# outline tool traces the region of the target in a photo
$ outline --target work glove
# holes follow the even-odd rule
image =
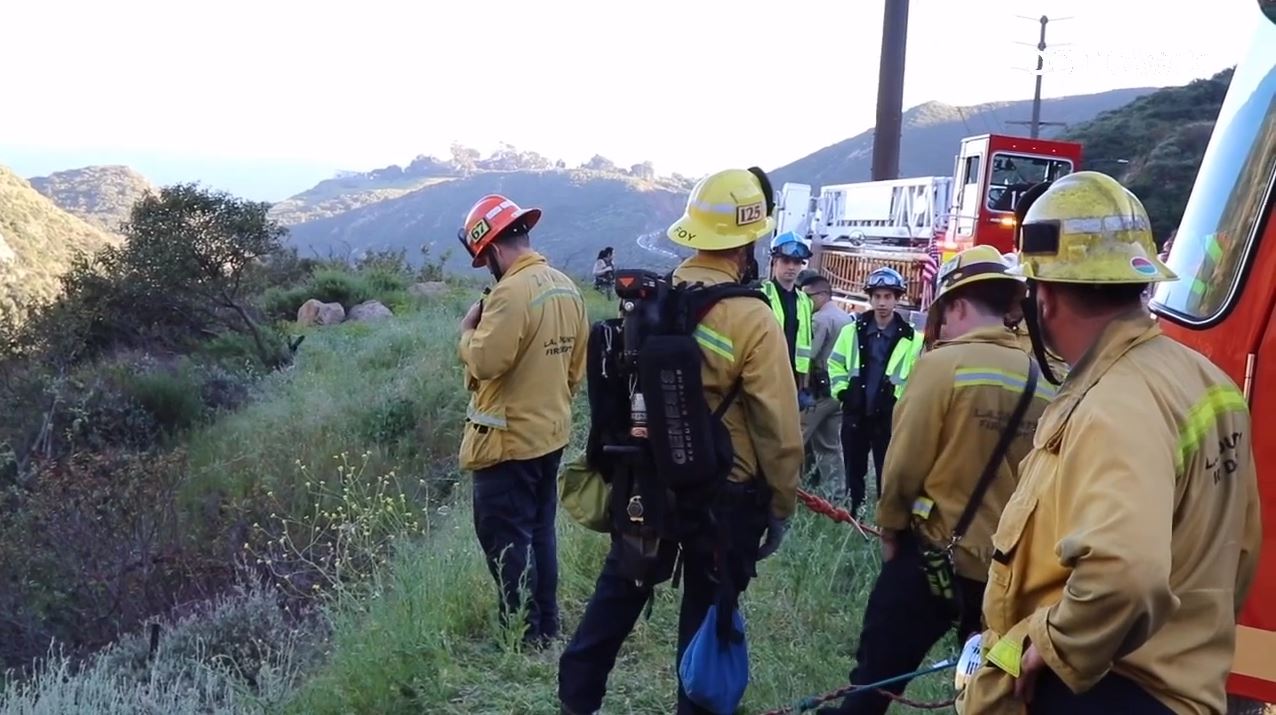
[[[783,539],[788,527],[788,520],[779,518],[771,514],[768,518],[768,523],[766,531],[765,539],[759,549],[758,556],[758,560],[763,560],[770,556],[777,551]]]
[[[807,410],[815,405],[815,400],[814,398],[808,389],[804,388],[798,391],[798,402],[800,410]]]

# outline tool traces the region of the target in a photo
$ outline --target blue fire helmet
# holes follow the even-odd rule
[[[771,241],[771,257],[782,256],[806,261],[812,257],[812,251],[794,232],[788,231],[777,236]]]
[[[899,272],[892,268],[888,267],[882,267],[871,272],[866,282],[866,291],[871,293],[875,289],[883,288],[892,290],[898,293],[902,293],[906,292],[906,285],[903,277]]]

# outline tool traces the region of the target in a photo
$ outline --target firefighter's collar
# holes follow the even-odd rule
[[[680,264],[680,268],[698,268],[722,273],[731,282],[739,282],[741,277],[741,270],[736,261],[732,258],[702,253],[697,253]]]
[[[993,325],[973,329],[955,338],[935,342],[934,349],[950,345],[975,343],[984,344],[993,344],[1021,351],[1017,336],[1003,325]]]
[[[535,251],[528,251],[517,259],[503,275],[502,280],[507,279],[522,270],[534,265],[543,264],[547,264],[547,259],[542,255]]]
[[[1073,412],[1088,392],[1109,370],[1121,358],[1133,348],[1161,335],[1162,331],[1146,310],[1140,306],[1118,316],[1106,325],[1096,341],[1086,353],[1069,371],[1055,398],[1042,415],[1034,440],[1035,447],[1057,450],[1065,427]]]

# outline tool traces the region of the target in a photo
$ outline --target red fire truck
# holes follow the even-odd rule
[[[1248,52],[1238,64],[1216,124],[1168,260],[1180,280],[1159,285],[1149,304],[1167,334],[1209,357],[1241,385],[1250,404],[1255,434],[1250,436],[1256,460],[1262,502],[1263,540],[1258,574],[1239,621],[1229,693],[1249,698],[1276,703],[1276,16],[1276,0],[1260,0],[1254,12],[1255,30]]]
[[[778,193],[776,213],[779,233],[791,230],[809,239],[814,255],[811,265],[829,278],[844,308],[859,308],[868,302],[861,288],[868,273],[881,266],[895,267],[909,282],[909,291],[901,301],[900,310],[925,311],[928,301],[926,262],[940,263],[955,253],[976,244],[991,244],[1004,253],[1013,250],[1015,229],[1014,208],[1020,194],[1035,183],[1057,178],[1080,168],[1081,145],[1071,142],[988,134],[964,138],[956,155],[952,177],[926,177],[822,186],[816,197],[807,184],[786,183]]]

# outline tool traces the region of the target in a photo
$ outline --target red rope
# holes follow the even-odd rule
[[[797,498],[809,509],[815,513],[825,516],[837,522],[851,524],[867,538],[870,534],[881,538],[881,532],[876,526],[861,524],[850,512],[804,490],[797,489]]]

